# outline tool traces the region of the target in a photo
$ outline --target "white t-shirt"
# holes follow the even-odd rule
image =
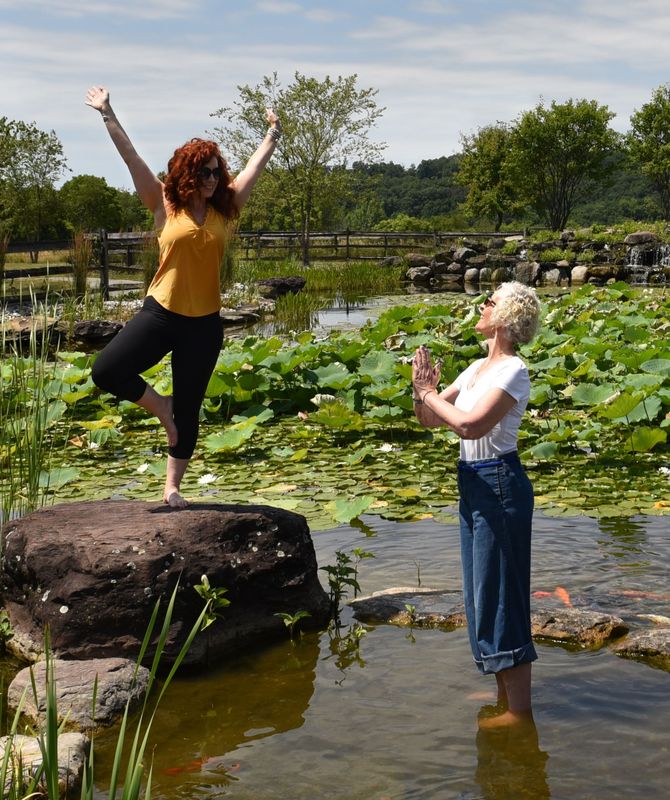
[[[517,401],[508,413],[485,435],[478,439],[460,439],[460,458],[469,461],[491,458],[516,450],[518,430],[529,399],[530,389],[530,381],[526,365],[517,355],[500,360],[480,375],[476,374],[484,359],[476,360],[452,382],[460,391],[453,404],[462,411],[470,411],[491,389],[498,388],[502,389]]]

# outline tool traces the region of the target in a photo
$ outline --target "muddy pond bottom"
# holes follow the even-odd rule
[[[170,688],[155,721],[152,798],[235,798],[239,800],[424,800],[640,798],[666,796],[670,775],[670,674],[640,662],[623,660],[606,648],[594,651],[539,644],[532,678],[536,729],[523,735],[478,732],[477,719],[494,700],[495,679],[480,676],[473,665],[465,631],[410,630],[392,626],[360,626],[345,609],[341,630],[305,635],[229,661],[205,676],[179,678]],[[557,519],[536,515],[532,590],[551,591],[559,584],[578,602],[622,615],[630,624],[647,624],[641,613],[669,614],[667,566],[670,561],[667,518],[641,518],[613,523],[582,518]],[[359,578],[364,594],[398,585],[460,589],[460,569],[457,528],[428,521],[402,524],[366,516],[362,530],[347,526],[313,534],[319,565],[333,564],[335,551],[359,547],[375,555],[360,562]],[[96,739],[96,767],[100,798],[106,795],[106,774],[113,756],[114,731]]]

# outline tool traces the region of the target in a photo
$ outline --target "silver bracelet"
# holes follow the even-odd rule
[[[106,123],[109,121],[110,117],[106,114],[100,111],[103,122]]]
[[[281,137],[281,132],[278,128],[274,127],[270,127],[268,130],[267,134],[271,136],[271,137],[276,143]]]

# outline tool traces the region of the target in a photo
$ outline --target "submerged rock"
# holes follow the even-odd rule
[[[59,725],[65,720],[65,730],[86,730],[110,726],[121,718],[128,703],[131,711],[143,700],[148,686],[149,670],[140,666],[135,677],[135,663],[127,659],[111,658],[80,661],[52,660]],[[46,718],[46,663],[42,661],[19,672],[9,686],[7,702],[10,713],[15,713],[25,692],[22,713],[32,724],[43,724]],[[37,699],[36,703],[32,688],[31,670],[34,676]],[[93,709],[93,697],[96,679],[97,683],[95,711]]]
[[[400,587],[376,592],[369,596],[356,599],[350,602],[354,615],[359,621],[373,624],[388,623],[404,626],[440,628],[451,630],[466,624],[461,592],[431,589]],[[583,609],[567,608],[532,608],[531,613],[531,629],[534,638],[588,646],[602,646],[610,639],[624,634],[628,629],[620,618],[606,614]]]
[[[165,601],[180,582],[164,657],[167,664],[174,660],[203,608],[203,601],[194,588],[206,573],[212,588],[224,588],[230,604],[206,631],[195,638],[185,662],[200,665],[217,661],[221,656],[273,637],[287,636],[285,626],[277,612],[308,611],[307,625],[320,626],[330,617],[330,602],[318,579],[316,557],[306,521],[301,515],[268,506],[194,504],[181,511],[147,501],[106,501],[63,504],[39,510],[3,527],[2,598],[15,634],[8,644],[18,655],[34,660],[43,650],[44,627],[49,625],[52,651],[61,658],[136,657],[157,599]]]
[[[447,592],[441,590],[401,587],[376,592],[371,595],[353,600],[349,603],[357,620],[368,623],[388,623],[421,627],[451,629],[465,625],[464,610],[461,593],[457,591]]]
[[[628,658],[648,660],[654,665],[670,671],[670,625],[651,628],[646,628],[634,631],[627,636],[613,648],[616,654]]]
[[[585,609],[568,608],[539,609],[535,608],[531,610],[531,631],[534,638],[565,642],[594,647],[601,647],[609,640],[625,634],[628,629],[623,620],[615,616]]]

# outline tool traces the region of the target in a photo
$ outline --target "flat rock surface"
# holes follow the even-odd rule
[[[88,749],[88,740],[86,736],[80,733],[70,732],[59,735],[58,741],[59,788],[61,797],[73,798],[78,797],[86,754]],[[35,774],[39,769],[42,763],[42,754],[38,738],[18,734],[11,738],[6,736],[0,739],[0,760],[4,759],[5,751],[9,746],[11,753],[11,759],[17,771],[20,765],[25,773]]]
[[[649,659],[658,666],[670,669],[670,624],[656,627],[639,629],[632,632],[620,642],[615,645],[614,650],[617,654],[626,657],[645,659]]]
[[[304,516],[268,506],[193,504],[182,511],[146,501],[111,501],[71,503],[44,508],[3,527],[2,599],[15,634],[8,644],[17,654],[33,659],[42,649],[45,625],[49,626],[53,655],[76,660],[106,657],[136,658],[157,598],[165,604],[178,582],[179,586],[164,657],[165,664],[174,660],[205,604],[194,588],[206,573],[212,588],[225,588],[229,605],[203,635],[196,636],[187,656],[187,663],[203,665],[216,662],[220,656],[273,637],[287,636],[285,626],[277,612],[308,611],[311,616],[304,620],[307,626],[321,626],[330,618],[329,600],[319,581],[313,545]]]
[[[79,661],[53,660],[54,675],[59,725],[64,719],[66,729],[85,730],[113,725],[122,715],[128,702],[131,710],[143,700],[148,684],[149,670],[140,666],[135,677],[135,663],[127,659],[110,658]],[[15,712],[25,691],[22,713],[34,724],[42,724],[46,718],[46,663],[42,661],[20,671],[9,686],[7,701],[10,712]],[[32,688],[31,669],[34,675],[37,694],[37,703]],[[97,677],[96,707],[93,712],[93,696]]]
[[[389,623],[419,627],[432,627],[452,629],[466,624],[461,592],[404,587],[385,590],[349,602],[356,618],[361,621],[372,623]],[[622,635],[627,631],[627,627],[620,618],[599,612],[575,608],[533,607],[531,611],[531,629],[534,637],[582,645],[595,646],[602,645],[611,638]]]

